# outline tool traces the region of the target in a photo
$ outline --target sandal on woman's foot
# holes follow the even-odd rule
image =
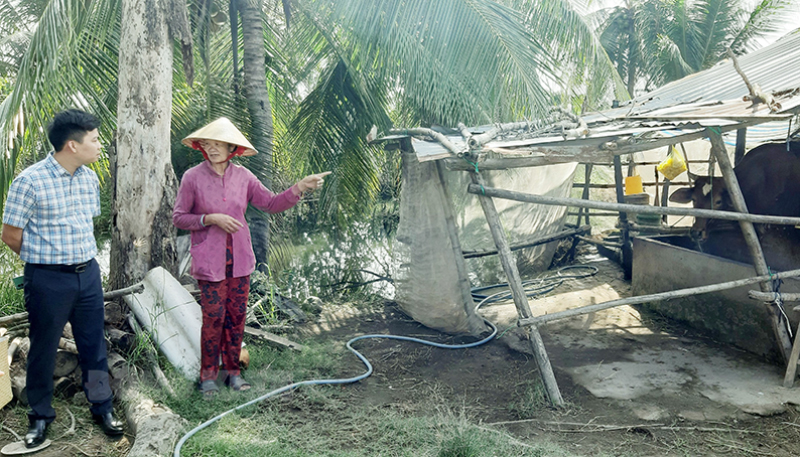
[[[229,387],[235,391],[244,391],[250,389],[251,385],[246,381],[239,375],[231,375],[227,378],[226,383]]]
[[[201,382],[199,388],[200,391],[203,395],[204,399],[209,400],[213,398],[217,394],[219,389],[216,384],[214,380],[207,380]]]

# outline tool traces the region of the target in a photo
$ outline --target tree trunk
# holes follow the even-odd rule
[[[636,79],[636,72],[639,60],[639,56],[635,24],[631,8],[628,13],[632,15],[629,19],[628,42],[628,60],[627,89],[630,97],[634,98],[634,94]]]
[[[173,50],[167,24],[168,7],[163,0],[123,0],[120,38],[116,153],[111,165],[114,181],[114,232],[111,249],[111,288],[119,288],[139,282],[150,268],[159,265],[174,273],[176,261],[175,244],[176,231],[171,222],[172,209],[177,190],[177,182],[170,160],[170,133]]]
[[[112,377],[112,387],[115,397],[121,400],[125,410],[125,415],[128,423],[133,429],[136,438],[127,456],[134,457],[167,456],[172,454],[175,444],[188,424],[178,415],[172,412],[167,406],[155,402],[137,388],[138,384],[137,379],[128,370],[128,365],[122,357],[115,353],[111,352],[108,359],[109,371]]]
[[[268,188],[272,184],[269,175],[272,171],[272,146],[273,126],[271,109],[266,82],[265,47],[261,8],[261,2],[257,0],[237,0],[242,23],[243,39],[243,62],[245,94],[252,127],[250,134],[252,142],[259,153],[253,160],[259,160],[267,171],[267,177],[262,177],[262,181]],[[248,214],[253,246],[255,252],[257,267],[260,271],[266,271],[269,241],[269,223],[266,213],[251,210]]]

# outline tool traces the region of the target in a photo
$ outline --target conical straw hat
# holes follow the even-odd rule
[[[224,117],[221,117],[196,131],[184,138],[181,142],[186,146],[194,148],[194,142],[201,140],[213,140],[230,143],[244,148],[243,156],[253,156],[258,152],[252,145],[230,120]]]

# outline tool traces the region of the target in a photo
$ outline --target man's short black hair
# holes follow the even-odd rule
[[[59,151],[65,146],[66,142],[71,140],[81,142],[88,132],[98,128],[100,126],[100,122],[98,118],[90,113],[75,109],[69,109],[56,114],[51,122],[48,126],[48,137],[55,151]]]

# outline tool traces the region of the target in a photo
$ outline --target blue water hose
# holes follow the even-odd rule
[[[498,333],[497,327],[491,322],[485,319],[483,320],[492,330],[491,334],[481,340],[471,343],[453,345],[434,342],[406,336],[379,334],[364,335],[353,338],[346,343],[346,347],[361,360],[368,370],[361,375],[349,378],[314,380],[302,381],[279,388],[222,413],[197,426],[186,434],[178,441],[174,453],[174,457],[180,457],[181,448],[186,441],[198,432],[221,419],[229,414],[274,396],[294,389],[304,385],[325,385],[348,384],[357,382],[367,378],[372,374],[373,368],[367,358],[352,347],[352,343],[365,339],[390,339],[417,343],[445,349],[461,349],[477,347],[491,341]],[[526,293],[530,296],[540,295],[549,291],[561,284],[564,279],[572,278],[577,279],[593,275],[598,271],[596,267],[584,265],[562,267],[556,274],[556,284],[549,284],[544,286],[545,291],[541,291],[541,286],[532,293],[526,288]],[[492,303],[498,300],[507,298],[510,294],[506,289],[483,298],[475,307],[476,313],[481,306],[487,303]],[[588,269],[588,273],[562,274],[565,270]],[[499,284],[478,289],[473,289],[473,292],[505,286],[508,284]],[[545,281],[541,279],[524,283],[525,285]]]
[[[303,381],[284,386],[238,406],[210,419],[191,430],[179,440],[174,452],[174,457],[180,457],[180,451],[184,443],[195,434],[231,413],[264,400],[271,397],[294,389],[304,385],[327,385],[355,383],[368,377],[372,374],[373,368],[367,358],[352,347],[352,343],[360,340],[380,338],[413,342],[446,349],[462,349],[475,347],[486,343],[493,339],[497,333],[497,327],[492,323],[484,319],[485,323],[492,328],[491,334],[480,340],[472,343],[452,345],[433,342],[416,338],[403,336],[380,334],[363,335],[353,338],[347,342],[346,347],[361,360],[368,370],[361,375],[349,378],[316,380]]]

